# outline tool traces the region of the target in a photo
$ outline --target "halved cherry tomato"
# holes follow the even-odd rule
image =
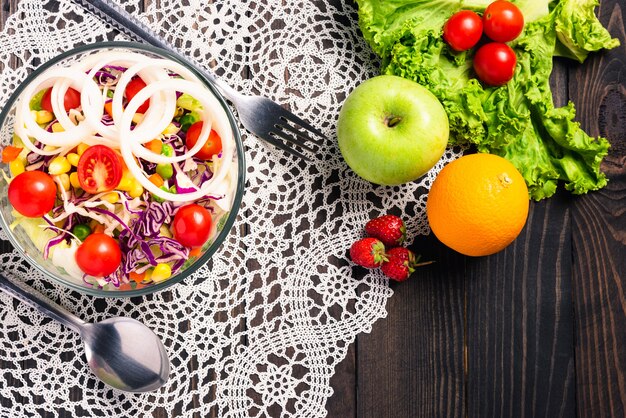
[[[8,195],[9,201],[16,210],[22,215],[35,218],[40,217],[48,213],[54,206],[57,194],[57,188],[55,183],[51,176],[42,171],[36,170],[32,171],[25,171],[14,178],[9,185],[8,190]]]
[[[499,42],[508,42],[518,37],[522,32],[524,25],[524,18],[522,13],[516,5],[508,1],[502,0],[496,0],[487,7],[483,16],[483,21],[484,31],[487,36],[494,41]]]
[[[476,45],[482,36],[483,30],[483,23],[481,17],[473,11],[467,10],[462,10],[451,16],[445,24],[443,28],[443,38],[454,51],[464,51],[469,49]]]
[[[129,103],[133,98],[136,95],[147,85],[140,77],[136,77],[131,80],[128,84],[125,91],[125,95]],[[148,99],[137,109],[136,113],[144,113],[148,110],[150,100]]]
[[[110,236],[102,233],[91,233],[82,243],[78,248],[75,255],[75,259],[78,266],[84,273],[96,277],[104,277],[109,275],[116,271],[121,262],[121,251],[118,242]]]
[[[200,159],[207,160],[212,159],[213,155],[218,154],[222,149],[222,145],[220,135],[215,131],[211,129],[209,137],[204,145],[194,156]],[[199,121],[190,126],[186,135],[186,145],[189,150],[194,147],[198,140],[203,126],[203,122]]]
[[[80,158],[77,167],[78,179],[82,189],[91,194],[99,193],[113,190],[120,182],[122,177],[123,167],[118,154],[110,148],[104,145],[95,145],[86,149]]]
[[[1,161],[4,163],[9,163],[15,160],[19,155],[23,149],[24,148],[9,145],[5,147],[2,151],[2,157]]]
[[[72,88],[68,88],[65,94],[64,99],[64,108],[67,113],[69,110],[78,108],[81,104],[81,94],[76,90]],[[43,94],[41,105],[42,109],[47,111],[53,113],[53,110],[51,102],[51,94],[52,88],[50,88]]]
[[[209,238],[212,222],[210,213],[202,206],[195,204],[189,204],[180,208],[175,215],[172,224],[172,231],[175,239],[185,246],[193,248],[202,246]]]
[[[475,70],[480,80],[487,84],[494,86],[498,86],[503,85],[513,78],[517,61],[515,53],[509,46],[503,43],[498,43],[495,42],[486,44],[479,48],[474,57],[473,64]]]

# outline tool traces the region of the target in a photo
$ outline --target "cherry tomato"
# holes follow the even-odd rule
[[[522,32],[524,25],[524,18],[522,13],[516,5],[508,1],[502,0],[497,0],[490,4],[485,11],[483,18],[484,31],[487,36],[494,41],[499,42],[508,42],[518,37]]]
[[[476,45],[482,36],[483,28],[483,22],[479,15],[472,11],[466,10],[462,10],[451,16],[445,24],[443,30],[443,38],[450,47],[456,51],[464,51],[469,49]]]
[[[211,160],[214,154],[219,154],[222,149],[221,139],[215,130],[211,130],[207,141],[195,156],[200,159],[207,160]],[[197,143],[203,126],[203,122],[199,121],[190,126],[186,135],[186,145],[189,150]]]
[[[119,185],[122,177],[123,167],[119,155],[110,148],[104,145],[95,145],[86,149],[79,159],[77,169],[78,179],[82,189],[91,194],[104,192],[112,190]]]
[[[515,53],[509,46],[503,43],[494,43],[486,44],[479,48],[474,57],[473,62],[474,69],[477,74],[479,79],[485,83],[494,86],[498,86],[506,84],[513,77],[517,61]]]
[[[137,77],[131,80],[127,85],[125,92],[125,95],[128,101],[130,102],[136,94],[137,95],[145,86],[146,88],[146,84],[141,78]],[[150,100],[148,99],[137,109],[136,113],[144,113],[148,110]]]
[[[110,236],[103,233],[93,233],[86,238],[78,248],[75,255],[76,262],[81,270],[87,274],[96,277],[104,277],[109,275],[116,271],[121,262],[121,251],[119,246],[115,239]]]
[[[172,231],[175,239],[183,245],[189,247],[194,248],[202,246],[208,240],[211,228],[212,222],[210,213],[202,206],[195,204],[189,204],[180,208],[175,215],[172,224]]]
[[[67,113],[69,110],[78,108],[81,104],[81,94],[76,90],[72,88],[68,88],[65,94],[64,99],[64,108]],[[53,110],[51,102],[51,94],[52,88],[50,88],[43,94],[41,105],[42,109],[47,111],[53,113]]]
[[[9,185],[8,190],[8,197],[9,201],[18,212],[24,216],[34,218],[40,217],[48,213],[54,206],[57,193],[57,187],[52,177],[43,171],[36,170],[34,171],[25,171],[14,178]]]

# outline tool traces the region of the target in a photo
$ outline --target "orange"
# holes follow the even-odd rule
[[[464,156],[450,163],[443,168],[433,183],[428,195],[426,208],[428,221],[433,232],[442,243],[460,253],[471,256],[483,256],[493,254],[502,250],[515,240],[526,223],[529,207],[529,196],[526,184],[521,174],[507,159],[491,154],[474,154]]]

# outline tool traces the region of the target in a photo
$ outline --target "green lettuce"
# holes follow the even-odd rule
[[[575,121],[575,110],[572,103],[560,108],[555,108],[549,84],[553,56],[563,56],[583,62],[589,52],[619,45],[596,18],[594,11],[597,2],[588,0],[519,0],[515,2],[525,16],[526,24],[523,34],[510,44],[516,52],[518,63],[514,78],[502,87],[485,87],[473,76],[471,52],[454,53],[442,39],[442,28],[446,20],[455,12],[465,8],[481,13],[492,0],[413,0],[357,0],[359,7],[359,23],[364,37],[382,60],[381,73],[396,75],[413,80],[427,87],[441,101],[449,116],[451,133],[450,144],[474,144],[480,152],[488,152],[505,157],[515,165],[525,178],[532,198],[538,200],[554,195],[559,180],[565,181],[565,188],[578,195],[606,186],[607,179],[600,169],[600,164],[610,146],[606,139],[589,137]]]

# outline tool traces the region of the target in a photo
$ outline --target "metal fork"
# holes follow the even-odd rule
[[[185,62],[191,65],[217,87],[222,93],[236,108],[241,122],[246,129],[260,138],[291,154],[306,160],[311,160],[304,152],[316,153],[314,146],[321,146],[326,139],[322,133],[308,123],[271,100],[261,96],[249,96],[240,93],[208,71],[193,59],[186,56],[143,23],[131,15],[111,0],[74,0],[81,6],[98,16],[121,32],[133,38],[139,39],[152,45],[166,50]]]

